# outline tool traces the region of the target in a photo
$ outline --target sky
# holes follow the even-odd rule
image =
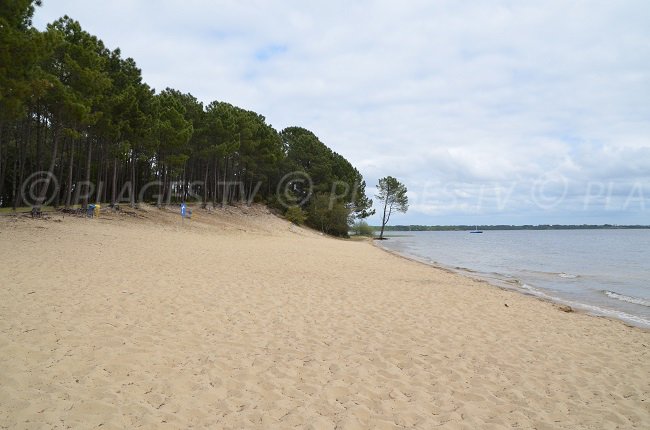
[[[158,90],[168,87],[190,93],[203,102],[224,101],[261,113],[277,130],[299,125],[313,131],[324,143],[348,159],[363,174],[372,198],[378,178],[393,175],[408,187],[409,212],[392,216],[390,224],[650,224],[650,2],[641,1],[455,1],[170,1],[116,0],[106,2],[76,0],[44,0],[33,20],[37,29],[66,14],[79,21],[85,30],[101,38],[110,49],[121,48],[123,57],[134,57],[147,83]],[[378,215],[368,221],[378,223]]]

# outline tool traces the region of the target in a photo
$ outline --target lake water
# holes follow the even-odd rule
[[[401,237],[390,236],[379,244],[387,249],[421,261],[446,267],[484,279],[496,284],[548,299],[596,314],[617,318],[634,325],[650,328],[650,230],[556,230],[534,231],[486,231],[482,234],[471,234],[467,232],[390,232]]]

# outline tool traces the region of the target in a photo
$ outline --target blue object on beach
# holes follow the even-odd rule
[[[181,206],[181,216],[184,218],[186,215],[186,207],[185,203],[182,203]]]

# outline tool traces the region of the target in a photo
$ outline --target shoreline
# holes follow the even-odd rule
[[[457,275],[470,280],[485,283],[492,287],[507,291],[511,291],[526,297],[530,297],[539,301],[552,304],[559,310],[563,312],[568,312],[561,308],[567,306],[571,309],[569,312],[580,314],[595,318],[600,318],[620,323],[627,327],[637,329],[650,333],[650,324],[645,322],[634,324],[635,315],[628,314],[621,311],[617,311],[596,307],[598,306],[573,301],[557,297],[550,296],[542,291],[536,292],[530,289],[523,288],[523,285],[528,285],[517,279],[514,279],[513,286],[509,286],[509,282],[495,277],[481,276],[481,272],[475,271],[468,268],[456,268],[436,262],[431,262],[412,256],[388,249],[373,241],[374,246],[389,254],[433,268]],[[622,313],[629,317],[629,319],[615,316],[616,313]]]
[[[0,222],[0,353],[6,359],[0,373],[0,427],[101,426],[105,428],[143,427],[279,428],[472,428],[646,428],[650,423],[649,395],[650,369],[650,333],[603,319],[558,311],[556,306],[509,290],[485,287],[486,282],[431,266],[360,241],[335,240],[290,224],[259,207],[213,212],[198,211],[184,225],[172,211],[145,208],[137,217],[127,217]]]

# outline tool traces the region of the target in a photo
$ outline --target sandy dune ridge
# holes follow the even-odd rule
[[[132,216],[115,214],[92,220],[55,215],[48,220],[0,218],[0,428],[301,428],[324,429],[475,428],[596,429],[650,428],[650,332],[615,321],[560,311],[554,305],[391,255],[366,243],[333,239],[290,225],[259,207],[206,212],[195,208],[193,219],[182,224],[176,212],[148,208]]]

